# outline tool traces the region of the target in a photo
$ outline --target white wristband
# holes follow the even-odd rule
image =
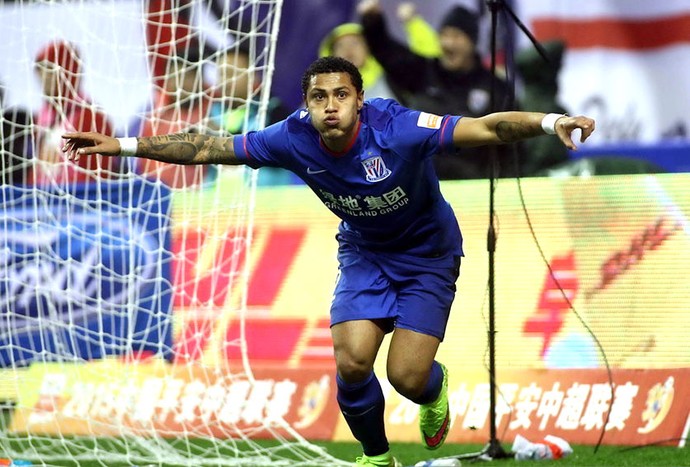
[[[541,127],[545,133],[551,135],[556,134],[555,125],[556,121],[562,117],[568,116],[564,114],[549,113],[544,116],[541,122]]]
[[[120,145],[120,157],[130,157],[136,155],[138,145],[138,141],[136,137],[129,137],[125,138],[116,138]]]

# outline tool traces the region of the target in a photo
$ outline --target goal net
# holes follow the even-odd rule
[[[2,224],[0,228],[0,459],[26,460],[37,465],[291,465],[337,465],[343,463],[309,441],[285,416],[298,405],[295,382],[251,367],[244,330],[256,172],[240,167],[175,166],[133,158],[88,157],[76,162],[66,159],[60,148],[64,131],[96,131],[120,137],[189,132],[224,135],[261,128],[270,106],[270,85],[282,0],[98,0],[62,1],[0,0],[0,84],[2,92]],[[308,406],[334,394],[317,379],[300,401]]]

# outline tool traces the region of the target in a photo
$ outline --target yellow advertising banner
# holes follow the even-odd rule
[[[500,179],[495,190],[495,224],[497,231],[494,290],[495,301],[496,361],[498,368],[527,369],[603,368],[606,362],[617,368],[662,368],[690,366],[690,344],[687,339],[690,301],[690,244],[688,174],[638,175],[583,178]],[[328,364],[332,355],[329,350],[328,311],[337,270],[335,234],[338,220],[303,186],[258,190],[252,228],[252,249],[246,260],[248,289],[242,280],[209,279],[198,273],[206,268],[210,277],[223,265],[202,261],[204,257],[223,257],[233,236],[228,235],[212,242],[200,242],[208,227],[194,222],[204,218],[193,210],[180,211],[175,217],[174,252],[179,261],[194,267],[197,275],[191,278],[179,267],[176,283],[178,298],[176,306],[179,357],[184,360],[204,359],[209,365],[239,357],[223,343],[238,337],[237,311],[246,302],[245,328],[250,360],[256,364],[284,364],[291,368]],[[489,185],[487,181],[444,182],[441,189],[457,213],[463,233],[465,254],[445,341],[441,346],[438,358],[452,367],[478,369],[487,366],[488,296],[488,261],[487,242]],[[199,318],[199,308],[208,314],[209,307],[203,299],[215,302],[218,319]],[[208,331],[207,338],[193,340],[200,328]],[[243,230],[230,224],[227,231]],[[272,335],[270,348],[263,344]]]

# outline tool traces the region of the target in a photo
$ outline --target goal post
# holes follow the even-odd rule
[[[0,25],[6,37],[0,45],[0,84],[2,92],[2,211],[0,235],[0,458],[29,461],[42,465],[214,465],[289,466],[345,465],[311,442],[285,418],[297,389],[295,383],[249,363],[244,326],[257,172],[243,167],[177,166],[132,158],[90,157],[77,162],[66,159],[59,148],[64,131],[97,131],[120,137],[192,132],[222,135],[264,127],[266,121],[282,0],[241,0],[222,2],[203,0],[93,0],[37,2],[0,0]],[[301,376],[310,383],[310,397],[320,403],[334,396],[334,385],[309,368]],[[239,336],[228,339],[229,323],[238,323]]]

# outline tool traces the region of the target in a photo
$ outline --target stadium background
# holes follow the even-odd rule
[[[503,434],[533,436],[554,433],[574,442],[595,443],[611,398],[604,357],[613,370],[617,405],[607,427],[609,443],[637,444],[688,436],[690,344],[686,341],[690,247],[688,176],[687,114],[690,6],[679,0],[661,3],[641,1],[592,2],[589,9],[575,13],[555,2],[515,2],[518,13],[539,39],[565,37],[570,48],[562,76],[562,100],[576,113],[589,113],[598,120],[597,136],[580,152],[589,157],[622,153],[658,162],[669,174],[515,180],[501,180],[496,194],[499,225],[497,276],[498,377]],[[327,311],[336,270],[334,233],[337,220],[301,187],[264,188],[257,193],[252,254],[243,260],[250,264],[247,325],[250,362],[260,380],[294,382],[278,410],[308,438],[349,439],[334,402],[332,354],[327,329]],[[488,187],[485,182],[448,182],[442,187],[460,217],[468,253],[460,278],[460,289],[440,358],[451,366],[454,420],[451,441],[485,441],[488,409],[486,381],[486,235]],[[209,300],[220,310],[238,308],[239,288],[212,257],[184,258],[188,266],[174,269],[175,360],[201,360],[210,365],[232,364],[240,358],[226,343],[238,337],[237,320],[229,313],[204,336],[194,306]],[[26,381],[44,381],[21,391],[25,412],[15,414],[12,430],[41,426],[41,413],[48,407],[55,412],[42,429],[50,433],[80,432],[85,427],[70,425],[82,415],[99,418],[104,390],[117,403],[132,387],[113,387],[93,376],[118,370],[119,362],[102,362],[103,369],[84,376],[77,371],[59,376],[48,366],[28,369],[36,374]],[[352,18],[354,2],[285,1],[273,90],[288,103],[299,105],[295,91],[303,68],[315,57],[316,43],[332,26]],[[173,252],[184,242],[203,242],[205,209],[204,193],[175,192],[172,197],[171,242]],[[43,43],[57,29],[45,28],[28,41],[28,50],[2,50],[0,73],[8,104],[36,105],[37,85],[18,72],[7,71],[13,53],[34,56],[30,45]],[[122,129],[129,113],[139,109],[147,90],[129,89],[126,94],[107,93],[108,83],[87,82],[91,95],[118,117]],[[392,440],[416,440],[415,414],[408,405],[391,395],[388,414]],[[37,5],[36,22],[46,21],[69,35],[75,14],[66,3],[64,16],[47,18]],[[132,377],[135,390],[151,386],[159,362],[150,362]],[[84,59],[107,70],[109,54],[86,48]],[[147,72],[135,52],[130,63],[119,54],[119,65],[132,73]],[[199,424],[193,418],[159,428],[187,433]],[[419,8],[433,24],[441,10],[422,3]],[[201,282],[186,294],[181,293],[192,269]],[[131,51],[143,50],[143,37],[131,29]],[[180,234],[192,223],[198,238]],[[13,16],[0,15],[6,31]],[[123,1],[120,7],[136,9],[136,2]],[[572,32],[574,28],[592,28],[591,34]],[[280,402],[267,399],[256,403],[275,406]],[[585,329],[575,312],[589,324],[592,334]],[[503,404],[522,408],[509,414]],[[120,410],[122,424],[132,415]],[[128,31],[126,23],[117,25],[117,32]],[[188,385],[194,375],[179,376]],[[389,12],[394,2],[383,2]],[[591,336],[600,340],[604,354]],[[135,404],[143,409],[150,400]]]

